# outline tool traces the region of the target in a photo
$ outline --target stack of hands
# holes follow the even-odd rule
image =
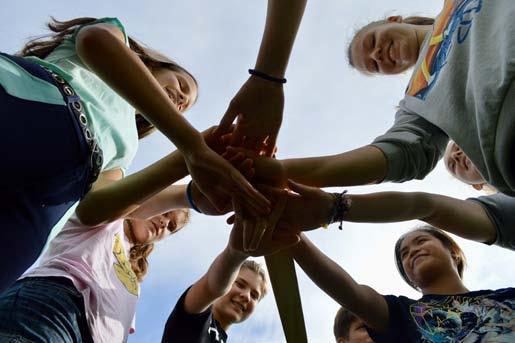
[[[201,191],[194,180],[191,187],[193,201],[201,212],[208,215],[221,215],[234,211],[234,215],[228,218],[228,223],[233,225],[229,244],[232,249],[249,256],[259,256],[272,254],[297,244],[300,239],[300,232],[318,228],[326,224],[333,208],[334,200],[332,195],[319,189],[298,184],[287,179],[285,171],[281,163],[274,158],[267,156],[268,152],[263,149],[264,144],[253,145],[256,149],[252,149],[248,146],[234,146],[233,136],[238,126],[231,126],[229,132],[221,130],[216,126],[206,130],[203,134],[205,141],[211,149],[220,155],[241,173],[245,178],[267,201],[266,207],[251,206],[237,196],[231,196],[227,193],[217,197],[223,200],[215,205]]]

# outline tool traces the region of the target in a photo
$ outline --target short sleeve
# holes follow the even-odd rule
[[[405,342],[415,342],[417,337],[417,331],[413,329],[412,323],[410,319],[409,308],[410,305],[416,301],[402,296],[386,295],[384,298],[388,306],[389,316],[388,329],[384,332],[378,332],[369,328],[367,328],[370,337],[377,343],[386,342],[390,343]]]
[[[467,199],[469,201],[473,201],[479,203],[484,209],[495,227],[497,236],[494,244],[511,250],[515,250],[515,197],[511,197],[501,193],[497,193],[493,195]]]
[[[402,101],[401,107],[396,115],[394,125],[384,134],[376,138],[372,144],[384,152],[388,165],[388,170],[384,181],[402,182],[414,179],[422,179],[434,168],[444,152],[448,139],[447,135],[440,129],[423,118],[402,108]]]
[[[197,314],[192,314],[185,311],[185,299],[191,285],[180,297],[168,319],[165,326],[161,343],[171,343],[178,342],[199,341],[203,334],[203,333],[208,331],[211,313],[211,308],[209,308],[205,311]]]
[[[101,24],[106,24],[114,26],[121,30],[125,38],[125,44],[128,45],[128,37],[125,28],[118,18],[108,17],[104,18],[101,18],[94,21],[90,23],[79,26],[75,31],[72,37],[73,40],[75,40],[76,36],[81,29],[85,27],[90,25]]]

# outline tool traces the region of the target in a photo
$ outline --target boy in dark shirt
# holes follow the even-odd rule
[[[333,330],[336,342],[339,343],[375,343],[368,334],[366,327],[363,321],[358,317],[343,307],[341,307],[338,311],[335,317],[334,322]]]
[[[227,246],[214,261],[205,275],[185,291],[178,301],[167,321],[161,343],[227,343],[227,330],[231,324],[243,322],[253,313],[255,307],[267,292],[267,277],[260,264],[253,261],[246,261],[250,253],[243,249],[244,234],[243,221],[237,217]],[[268,255],[298,243],[299,239],[297,233],[274,230],[275,224],[285,205],[286,197],[279,200],[269,218],[264,219],[263,232],[263,238],[258,248],[252,251],[252,256]],[[259,230],[260,225],[256,225],[255,230]]]

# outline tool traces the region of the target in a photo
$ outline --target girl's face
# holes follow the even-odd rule
[[[195,103],[197,96],[197,86],[192,77],[183,71],[176,71],[166,68],[157,68],[152,71],[152,73],[156,79],[163,88],[171,100],[177,107],[180,112],[184,112],[190,108]]]
[[[480,174],[478,169],[463,151],[455,142],[451,141],[448,145],[445,152],[444,157],[444,163],[448,171],[455,177],[461,181],[471,185],[485,184],[484,178]]]
[[[421,289],[427,286],[433,280],[438,277],[439,273],[453,271],[457,272],[453,258],[450,251],[444,246],[440,240],[429,233],[422,231],[413,231],[405,236],[400,247],[400,256],[403,268],[411,281]]]
[[[402,72],[413,66],[416,62],[418,58],[420,47],[417,37],[415,26],[410,24],[387,21],[383,23],[373,24],[357,33],[351,44],[350,49],[351,59],[355,67],[360,71],[367,74],[397,74]]]
[[[261,293],[263,280],[259,274],[247,268],[241,268],[237,278],[233,284],[229,293],[218,299],[213,305],[213,309],[218,319],[225,323],[239,323],[247,319],[253,312],[262,295]]]
[[[178,223],[184,222],[184,218],[180,217],[186,215],[181,211],[171,211],[164,214],[155,216],[147,220],[133,219],[127,219],[126,222],[134,240],[135,240],[134,244],[147,244],[159,241],[174,233],[178,230]]]

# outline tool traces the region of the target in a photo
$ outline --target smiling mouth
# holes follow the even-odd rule
[[[426,254],[421,254],[417,255],[412,259],[411,266],[413,268],[415,264],[416,261],[420,258],[427,256]]]
[[[235,301],[231,301],[231,302],[239,311],[240,312],[243,314],[245,311],[246,310],[244,306],[241,304]]]

